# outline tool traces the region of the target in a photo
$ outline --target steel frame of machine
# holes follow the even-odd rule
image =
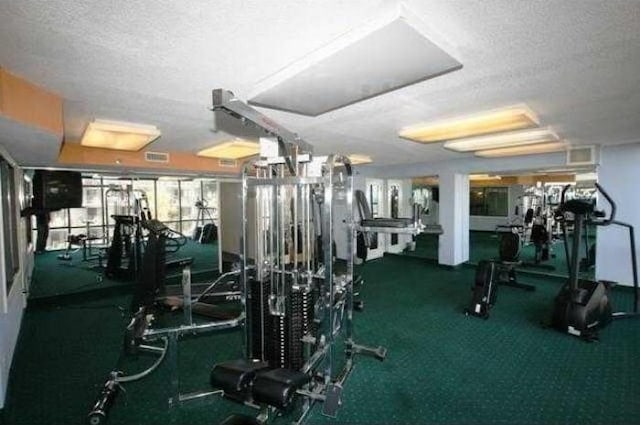
[[[323,402],[323,414],[334,417],[339,406],[343,386],[353,368],[355,354],[369,355],[381,360],[387,355],[383,347],[372,348],[357,344],[353,341],[353,243],[355,232],[353,217],[353,177],[349,158],[338,156],[314,156],[310,145],[236,98],[229,91],[215,90],[213,111],[220,111],[240,119],[244,125],[251,125],[262,131],[260,159],[245,165],[242,182],[242,224],[240,267],[244,296],[245,336],[245,357],[249,359],[268,362],[270,368],[291,369],[309,376],[307,384],[295,388],[295,393],[303,399],[301,409],[294,423],[303,423],[316,402]],[[346,242],[347,258],[340,270],[335,267],[335,234],[337,222],[344,223],[347,234]],[[290,332],[297,320],[302,320],[302,332],[298,331],[299,340],[291,339],[285,343],[284,334]],[[277,408],[263,404],[260,419],[264,422]],[[302,298],[302,309],[297,311],[290,304],[296,293]],[[344,217],[336,213],[336,202],[343,204]],[[244,404],[259,405],[261,401],[249,398]],[[295,345],[299,345],[297,355],[291,354]],[[278,330],[269,329],[269,319]],[[276,343],[275,352],[268,346]]]
[[[245,360],[265,363],[270,371],[280,372],[287,382],[266,382],[287,394],[286,404],[296,397],[296,423],[303,423],[316,403],[323,402],[323,414],[334,417],[341,403],[342,388],[353,368],[355,354],[361,354],[384,360],[387,349],[356,344],[353,339],[353,306],[354,302],[353,245],[356,227],[353,218],[353,178],[349,158],[338,156],[313,156],[310,145],[236,98],[229,91],[213,90],[213,114],[220,112],[240,120],[243,126],[251,126],[263,136],[260,159],[245,165],[242,181],[242,228],[239,240],[240,254],[236,269],[221,276],[203,292],[208,293],[226,280],[233,278],[240,281],[242,310],[238,316],[228,320],[198,323],[193,320],[192,305],[200,299],[192,295],[190,265],[186,264],[183,270],[182,294],[183,324],[167,328],[153,328],[153,319],[144,308],[135,313],[127,330],[126,349],[153,354],[157,358],[148,368],[138,373],[127,375],[117,371],[111,373],[88,417],[89,422],[95,425],[104,422],[122,384],[145,378],[166,361],[171,369],[169,405],[212,395],[229,395],[227,390],[218,388],[187,394],[180,394],[177,370],[178,342],[181,337],[239,327],[243,327]],[[266,402],[258,396],[249,394],[242,403],[260,410],[257,419],[260,423],[290,410],[281,404]],[[334,238],[337,222],[345,224],[348,258],[340,269],[335,267]],[[305,377],[297,386],[289,383],[288,376]],[[336,213],[336,202],[343,205],[344,217]]]

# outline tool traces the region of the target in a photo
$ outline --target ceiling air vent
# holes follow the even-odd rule
[[[571,148],[567,151],[567,165],[586,165],[595,164],[595,146],[583,146],[579,147],[575,147]]]
[[[233,168],[237,167],[237,161],[232,159],[220,159],[219,161],[219,165],[222,167],[229,167]]]
[[[168,153],[156,152],[145,152],[145,161],[149,162],[160,163],[169,163],[169,155]]]

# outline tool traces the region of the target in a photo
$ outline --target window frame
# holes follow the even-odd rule
[[[9,208],[13,209],[13,213],[12,217],[6,217],[6,212],[4,206],[4,198],[0,205],[0,219],[3,224],[0,228],[0,246],[2,249],[2,255],[0,255],[0,264],[2,271],[0,278],[0,310],[3,314],[8,312],[8,306],[9,300],[22,284],[15,281],[21,277],[23,267],[22,242],[20,236],[22,232],[20,229],[21,224],[20,215],[20,192],[24,186],[20,182],[22,178],[22,174],[17,176],[20,166],[2,149],[0,149],[0,162],[5,162],[10,168],[12,174],[11,183],[13,187],[6,190],[0,178],[0,193],[10,195]],[[5,254],[7,248],[5,242],[4,225],[5,219],[9,219],[9,227],[16,227],[10,230],[12,234],[10,245],[15,244],[15,247],[10,247],[12,260],[16,262],[11,280],[11,286],[9,287],[6,270],[7,266]]]
[[[90,228],[102,228],[102,234],[106,235],[115,227],[106,216],[105,204],[106,205],[105,193],[110,185],[110,175],[99,177],[100,184],[92,184],[84,185],[84,180],[89,179],[98,180],[94,177],[83,175],[83,190],[88,187],[95,188],[100,188],[101,198],[101,223],[90,224]],[[172,228],[182,233],[188,229],[197,220],[190,218],[184,218],[182,211],[183,196],[182,189],[181,177],[166,176],[162,178],[167,181],[177,182],[178,191],[177,195],[178,205],[178,215],[176,220],[164,220],[163,222]],[[145,181],[153,183],[153,194],[147,193],[148,198],[153,197],[153,203],[149,205],[152,209],[153,217],[158,218],[158,178],[144,177],[139,178],[131,177],[123,177],[118,181],[125,181],[135,187],[135,181]],[[62,230],[67,232],[67,234],[84,233],[85,226],[79,226],[72,223],[71,214],[70,209],[63,209],[59,211],[66,211],[66,223],[61,226],[50,226],[49,231],[58,231]],[[217,189],[217,184],[218,180],[214,178],[195,178],[192,180],[197,181],[200,189],[196,189],[200,199],[204,199],[205,183],[213,181],[216,185],[215,200],[217,205],[219,193]],[[51,247],[48,244],[47,251],[58,251],[65,248]],[[32,236],[38,230],[32,220],[31,227]]]
[[[507,186],[481,186],[477,187],[469,187],[469,215],[472,217],[479,217],[502,218],[508,218],[510,209],[509,207],[510,193],[510,188]],[[487,190],[496,190],[505,192],[506,196],[506,205],[505,214],[492,215],[486,214],[488,213],[487,202]],[[472,193],[474,191],[482,191],[482,214],[476,214],[472,213],[472,203],[471,205]]]

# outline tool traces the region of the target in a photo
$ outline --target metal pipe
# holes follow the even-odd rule
[[[233,271],[225,273],[220,276],[212,283],[196,298],[195,303],[200,302],[203,297],[207,295],[212,290],[224,280],[232,276],[240,276],[244,273],[242,268],[241,270]],[[249,270],[253,269],[252,265],[247,267],[248,271]]]
[[[123,383],[132,382],[143,378],[147,376],[157,369],[164,359],[167,353],[168,349],[168,339],[165,337],[163,337],[164,346],[162,348],[158,347],[160,355],[156,361],[147,369],[139,373],[133,375],[123,376],[117,376],[113,379],[118,383]],[[146,351],[151,351],[150,346],[144,346]]]
[[[300,371],[306,374],[313,370],[319,362],[323,359],[325,355],[327,350],[326,346],[323,347],[316,350],[303,366]]]
[[[183,300],[183,304],[184,324],[188,326],[192,326],[193,324],[192,308],[191,279],[191,270],[190,266],[185,266],[182,271],[182,280]]]
[[[577,290],[579,286],[579,253],[581,241],[580,239],[581,237],[582,228],[584,221],[583,215],[579,214],[575,214],[574,223],[574,231],[572,244],[571,263],[569,283],[569,287],[573,290]]]
[[[150,329],[145,332],[143,338],[149,338],[160,337],[165,335],[174,334],[179,336],[186,334],[194,334],[211,331],[229,329],[237,327],[241,325],[245,319],[245,315],[242,314],[236,318],[223,321],[203,323],[201,324],[196,324],[189,326],[181,326],[157,329]]]

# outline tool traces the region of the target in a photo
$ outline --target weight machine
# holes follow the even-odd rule
[[[107,252],[107,260],[105,271],[107,277],[119,279],[135,279],[137,275],[141,262],[142,251],[141,247],[143,236],[142,223],[151,218],[146,193],[141,190],[134,190],[130,184],[123,188],[112,184],[105,193],[104,223],[108,223],[111,218],[115,221],[113,234],[110,239],[108,230],[105,234],[108,247]],[[110,216],[109,212],[109,200],[115,200],[115,213]]]
[[[561,223],[562,227],[569,277],[555,298],[550,326],[557,330],[590,341],[598,340],[598,331],[606,326],[614,319],[631,318],[640,318],[639,306],[640,298],[634,228],[631,224],[616,220],[617,207],[615,202],[599,184],[595,182],[595,188],[603,197],[610,207],[609,216],[602,210],[596,210],[595,200],[591,191],[587,193],[587,197],[577,197],[568,201],[565,194],[571,185],[566,185],[562,192],[560,205],[556,213],[556,219]],[[613,312],[610,289],[617,283],[608,281],[596,281],[581,279],[579,273],[581,235],[589,225],[600,226],[618,226],[628,230],[629,250],[633,281],[634,298],[632,311],[623,311]],[[570,223],[573,227],[571,247],[567,228]]]
[[[356,227],[353,218],[353,176],[349,158],[338,156],[314,156],[310,145],[233,96],[230,92],[218,89],[213,92],[214,121],[216,126],[229,117],[243,131],[250,131],[261,140],[260,158],[245,165],[242,178],[242,216],[236,269],[224,275],[205,290],[208,295],[227,279],[238,279],[242,309],[239,316],[226,320],[197,323],[192,318],[193,297],[191,290],[189,265],[183,270],[183,325],[169,328],[154,328],[150,308],[159,280],[148,277],[146,296],[138,298],[133,307],[138,309],[127,329],[126,349],[153,353],[158,359],[142,373],[127,376],[112,371],[88,418],[93,425],[103,422],[121,384],[147,377],[168,358],[174,371],[178,339],[183,336],[239,327],[243,330],[244,358],[214,364],[210,377],[213,390],[181,395],[174,384],[170,404],[217,394],[256,409],[256,416],[233,415],[225,420],[224,424],[263,424],[283,415],[297,424],[305,423],[314,405],[321,403],[323,415],[335,417],[342,402],[342,390],[354,367],[356,355],[370,356],[383,361],[387,349],[356,344],[353,333],[354,287],[360,280],[353,275],[353,243]],[[335,235],[346,231],[347,260],[337,261],[335,253]],[[159,226],[149,233],[162,235],[164,230]],[[177,384],[179,378],[175,374],[170,382]]]
[[[217,209],[213,207],[209,207],[207,201],[203,199],[199,199],[195,204],[197,211],[196,223],[193,234],[193,239],[201,244],[210,243],[217,240],[218,236],[218,232],[213,215]]]
[[[211,373],[211,383],[227,398],[259,409],[257,418],[235,415],[225,420],[225,424],[238,423],[259,424],[281,415],[292,417],[295,423],[304,423],[315,403],[322,403],[322,414],[335,417],[341,402],[342,389],[353,369],[356,354],[370,355],[382,361],[387,354],[383,347],[371,348],[357,344],[353,338],[353,322],[354,286],[352,245],[355,233],[353,218],[353,181],[351,165],[346,157],[335,156],[319,157],[313,155],[311,146],[223,90],[213,92],[215,112],[229,115],[258,130],[258,135],[262,136],[260,159],[246,167],[242,181],[242,215],[240,261],[241,279],[245,293],[245,358],[216,364]],[[346,231],[347,259],[340,263],[336,261],[334,240],[339,225]]]
[[[180,264],[182,268],[181,296],[171,292],[165,285],[165,277],[167,268],[166,255],[176,249],[178,239],[184,238],[154,218],[140,224],[148,234],[142,261],[142,271],[139,276],[131,307],[132,316],[124,335],[124,355],[121,359],[146,356],[153,359],[150,365],[141,371],[134,373],[126,373],[120,365],[110,373],[87,417],[87,422],[91,425],[99,425],[106,421],[110,410],[123,387],[132,382],[144,379],[156,370],[164,363],[169,367],[169,384],[166,389],[169,405],[172,406],[184,401],[209,395],[211,391],[181,394],[178,367],[178,343],[181,338],[240,326],[244,317],[240,312],[220,320],[201,321],[194,318],[194,313],[204,316],[212,316],[213,306],[223,303],[239,304],[241,293],[238,289],[238,271],[223,274],[212,283],[201,284],[198,294],[191,281],[191,271],[192,259],[183,259]],[[162,326],[159,321],[164,315],[166,307],[183,309],[182,322],[176,325],[174,320],[169,320],[167,326]]]

